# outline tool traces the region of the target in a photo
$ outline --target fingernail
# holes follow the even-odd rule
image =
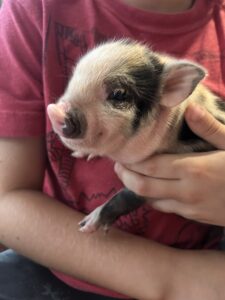
[[[199,121],[204,117],[205,113],[204,109],[200,106],[195,104],[196,105],[190,105],[187,110],[187,114],[186,115],[189,120],[195,122]]]

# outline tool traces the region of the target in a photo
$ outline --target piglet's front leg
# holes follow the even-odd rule
[[[108,231],[109,228],[120,216],[125,215],[135,210],[144,204],[145,200],[144,198],[136,195],[136,194],[125,188],[111,198],[108,202],[96,208],[93,212],[88,215],[79,223],[80,231],[90,233],[96,231],[99,227],[103,227],[104,231]]]

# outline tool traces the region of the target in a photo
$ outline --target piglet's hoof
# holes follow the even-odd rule
[[[105,224],[102,223],[101,218],[101,213],[103,206],[99,206],[101,207],[97,207],[93,212],[88,215],[80,222],[79,223],[79,231],[86,233],[91,233],[96,231],[101,227],[103,227],[104,232],[107,233],[109,229],[109,225]]]

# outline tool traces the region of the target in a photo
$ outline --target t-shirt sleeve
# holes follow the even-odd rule
[[[42,77],[42,30],[41,26],[42,22],[42,17],[41,8],[36,5],[42,1],[5,0],[0,11],[0,137],[23,137],[36,136],[44,134],[45,128],[45,116]]]

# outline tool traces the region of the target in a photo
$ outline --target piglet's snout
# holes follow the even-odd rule
[[[47,108],[47,112],[53,128],[56,133],[60,135],[62,132],[62,128],[61,128],[64,123],[66,113],[66,109],[64,104],[49,104]]]
[[[52,104],[48,105],[47,111],[53,128],[55,132],[61,136],[68,138],[83,138],[85,135],[87,128],[87,122],[84,113],[78,109],[69,107],[63,101],[62,103]]]
[[[62,127],[62,132],[64,136],[64,137],[69,138],[75,138],[73,139],[79,138],[79,139],[84,137],[87,129],[87,122],[84,113],[82,113],[79,109],[75,109],[73,108],[68,112],[67,112],[65,117],[63,126]]]

